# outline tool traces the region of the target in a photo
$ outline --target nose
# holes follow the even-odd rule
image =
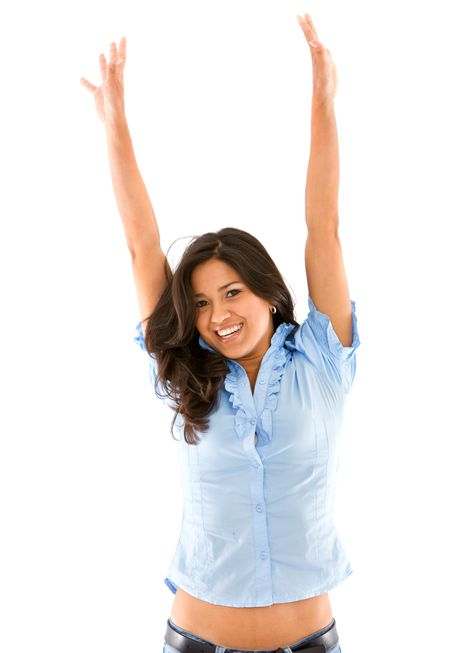
[[[216,326],[213,327],[215,328],[219,328],[222,323],[229,319],[230,315],[229,311],[225,311],[220,309],[214,309],[211,315],[211,324]]]

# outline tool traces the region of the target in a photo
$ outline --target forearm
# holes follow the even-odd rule
[[[113,187],[116,201],[122,221],[129,250],[133,252],[136,247],[158,245],[160,244],[160,236],[158,227],[151,202],[137,165],[127,122],[124,116],[109,118],[105,123],[109,160]]]
[[[337,233],[339,223],[338,212],[339,166],[338,136],[333,101],[318,103],[313,96],[312,103],[311,128],[311,143],[305,195],[305,214],[308,231],[332,231]]]

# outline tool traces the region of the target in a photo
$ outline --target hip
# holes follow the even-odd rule
[[[331,606],[328,593],[297,601],[286,603],[280,603],[265,607],[239,608],[218,605],[201,600],[178,588],[171,610],[171,620],[178,627],[208,641],[217,643],[225,647],[247,649],[270,649],[285,646],[304,638],[329,625],[333,619]]]

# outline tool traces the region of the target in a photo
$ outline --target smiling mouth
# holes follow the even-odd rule
[[[229,335],[224,336],[220,336],[218,332],[216,330],[215,333],[216,335],[221,342],[225,342],[230,341],[235,339],[239,336],[243,329],[243,323],[241,323],[240,328]]]

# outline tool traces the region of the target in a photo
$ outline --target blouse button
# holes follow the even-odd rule
[[[259,468],[260,466],[260,465],[259,461],[255,460],[253,463],[253,465],[255,468]]]
[[[260,559],[265,560],[267,557],[267,553],[265,551],[261,551],[260,554]]]
[[[261,378],[259,382],[260,384],[264,384],[265,382],[265,378]]]
[[[256,505],[256,509],[258,512],[262,512],[263,508],[264,507],[260,504],[258,504]]]
[[[256,418],[252,418],[251,420],[251,424],[254,424],[252,425],[256,424]]]

